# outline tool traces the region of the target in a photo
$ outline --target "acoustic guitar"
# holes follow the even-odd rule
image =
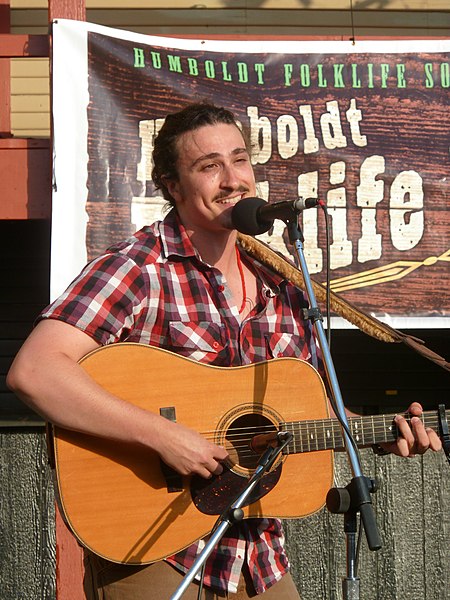
[[[98,384],[117,396],[140,407],[173,418],[228,449],[230,457],[222,474],[209,480],[198,477],[180,477],[164,465],[156,453],[124,443],[120,443],[54,426],[50,430],[49,441],[54,460],[57,488],[62,513],[68,525],[81,544],[108,560],[120,563],[143,564],[160,560],[184,548],[210,532],[218,517],[235,498],[257,466],[260,454],[278,431],[291,432],[292,440],[254,491],[244,511],[245,518],[256,517],[300,518],[318,511],[324,504],[327,492],[333,484],[333,451],[344,447],[340,426],[336,419],[328,418],[328,405],[322,379],[311,365],[296,358],[281,358],[246,366],[225,368],[205,365],[160,349],[133,343],[118,343],[97,349],[82,359],[80,364]],[[350,428],[359,447],[393,440],[398,436],[392,415],[349,418]],[[437,429],[438,415],[427,411],[423,416],[426,425]]]

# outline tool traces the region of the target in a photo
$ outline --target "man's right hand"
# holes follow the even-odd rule
[[[160,433],[157,450],[162,460],[167,464],[183,475],[199,475],[207,479],[214,475],[218,475],[222,473],[223,469],[221,462],[228,458],[228,453],[224,447],[215,444],[209,441],[196,432],[180,424],[165,420]]]

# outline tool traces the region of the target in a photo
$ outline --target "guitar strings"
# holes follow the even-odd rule
[[[297,421],[277,424],[278,429],[282,425],[294,435],[291,443],[296,453],[332,449],[343,446],[342,431],[339,422],[335,419],[326,419]],[[204,437],[213,441],[217,441],[217,436],[225,434],[225,442],[229,442],[241,461],[250,458],[255,459],[259,455],[251,448],[251,443],[255,436],[267,433],[273,433],[278,430],[273,423],[265,425],[238,427],[231,427],[226,429],[203,432]],[[349,425],[358,442],[369,443],[395,440],[398,436],[398,429],[393,421],[395,414],[390,415],[384,415],[368,417],[353,417],[349,419]],[[422,413],[422,419],[425,424],[425,417],[430,418],[429,413]],[[437,418],[433,414],[433,427]],[[405,415],[409,421],[412,415]],[[364,440],[369,435],[370,440]],[[388,419],[389,427],[385,424]],[[289,453],[289,446],[286,452]]]
[[[305,452],[323,449],[332,449],[337,447],[336,438],[339,444],[343,445],[342,431],[339,422],[335,419],[329,419],[292,422],[282,424],[294,435],[292,443],[296,452]],[[255,436],[269,432],[273,434],[276,430],[273,422],[266,425],[261,425],[229,428],[222,430],[215,430],[202,433],[207,439],[216,440],[218,434],[226,434],[225,440],[231,444],[234,451],[238,453],[239,460],[244,460],[250,458],[256,459],[258,453],[251,448],[251,443]],[[395,415],[385,415],[375,416],[368,422],[367,417],[353,417],[349,419],[349,424],[358,441],[365,443],[371,443],[375,441],[386,441],[395,440],[398,436],[398,430],[393,420]],[[425,425],[425,420],[430,418],[430,413],[422,413],[422,420]],[[433,415],[430,425],[436,427],[437,418]],[[366,442],[364,438],[370,433],[370,441]],[[413,416],[405,415],[408,421]],[[386,426],[387,418],[390,425]],[[312,425],[314,431],[310,430]],[[279,422],[278,427],[282,426]]]
[[[339,422],[335,419],[326,419],[297,421],[284,423],[238,427],[232,427],[224,429],[215,429],[201,432],[202,435],[209,436],[220,435],[229,432],[233,432],[229,437],[241,435],[243,434],[238,432],[248,432],[252,430],[262,434],[276,430],[282,425],[286,426],[289,430],[300,432],[305,429],[307,436],[314,429],[314,435],[328,435],[328,429],[340,433],[341,429]],[[370,433],[378,434],[390,431],[396,427],[392,422],[396,414],[384,415],[374,418],[371,424],[364,424],[363,419],[367,421],[367,417],[353,417],[349,419],[349,424],[355,433],[362,435],[366,435]],[[426,425],[432,426],[436,426],[436,420]],[[385,424],[387,419],[390,424],[389,427]]]

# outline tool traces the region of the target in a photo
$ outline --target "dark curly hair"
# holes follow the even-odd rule
[[[193,131],[206,125],[213,125],[221,123],[230,124],[237,126],[236,118],[232,112],[224,108],[205,102],[191,104],[180,111],[168,115],[154,142],[152,178],[155,188],[161,190],[164,198],[173,206],[175,205],[174,199],[169,192],[165,183],[165,179],[178,180],[178,175],[176,163],[178,158],[177,147],[177,141],[181,135],[189,131]],[[244,141],[249,151],[249,145],[247,135],[243,133]]]

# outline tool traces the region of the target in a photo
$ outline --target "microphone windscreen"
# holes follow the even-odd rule
[[[268,203],[262,199],[254,197],[255,198],[245,198],[239,201],[232,209],[231,217],[233,225],[239,232],[250,235],[257,235],[267,232],[273,225],[273,220],[262,220],[258,215],[259,209]]]

